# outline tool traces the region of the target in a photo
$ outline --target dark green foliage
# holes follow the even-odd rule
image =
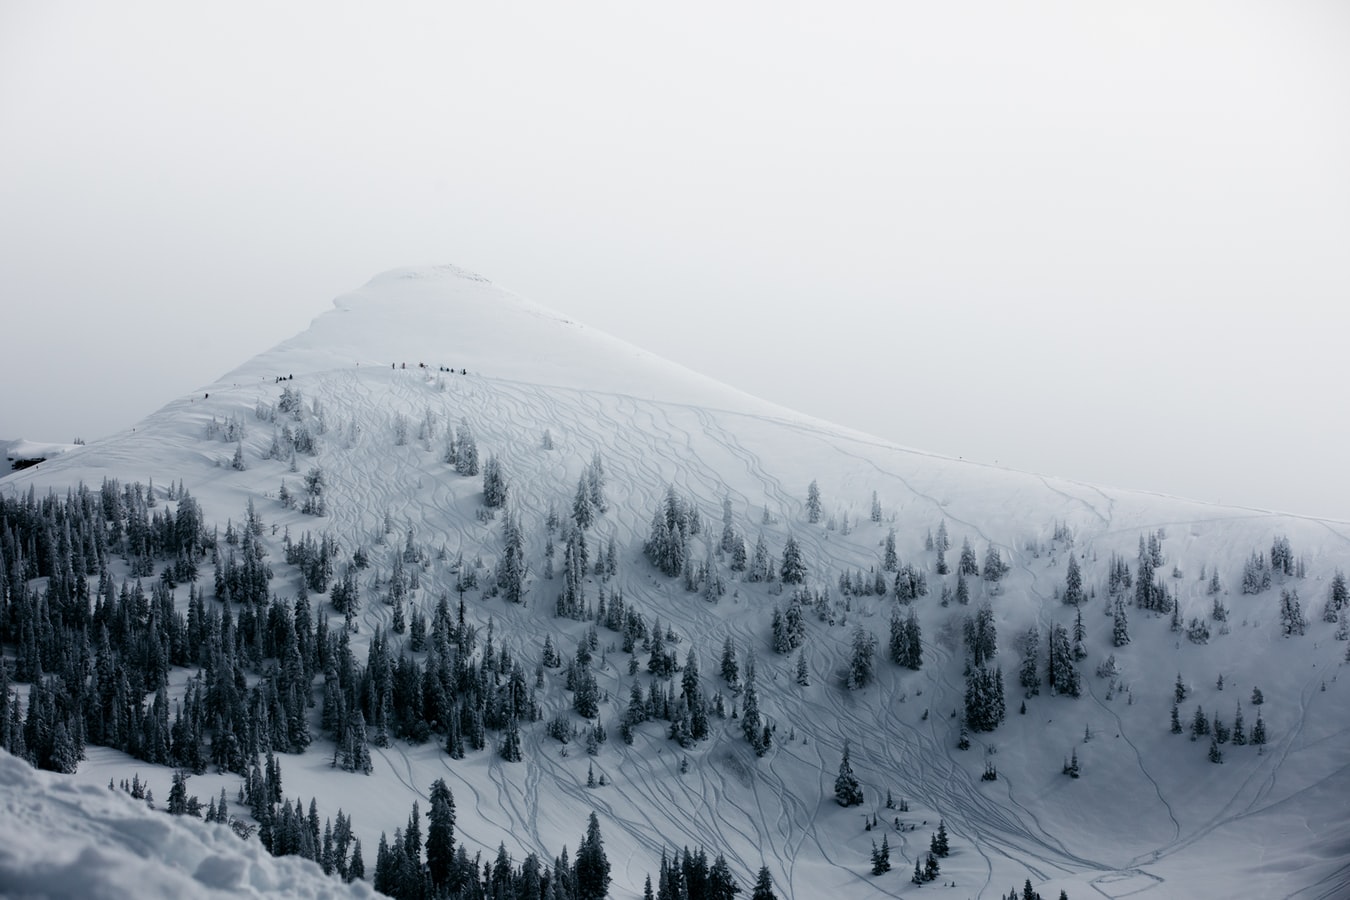
[[[1039,694],[1040,683],[1039,660],[1039,650],[1040,642],[1038,629],[1033,626],[1021,637],[1022,662],[1019,670],[1019,683],[1029,697]]]
[[[930,853],[939,858],[946,858],[949,854],[950,850],[948,833],[945,828],[945,821],[940,819],[938,830],[932,837],[930,841]]]
[[[782,563],[780,569],[780,576],[783,584],[799,584],[803,582],[807,573],[807,568],[799,547],[793,537],[789,536],[784,546]]]
[[[1286,637],[1303,635],[1308,624],[1303,614],[1297,591],[1281,590],[1280,617],[1282,634]]]
[[[966,616],[963,625],[963,636],[972,666],[979,667],[992,660],[997,652],[997,639],[992,608],[986,601],[979,609],[974,617]]]
[[[883,835],[882,843],[879,847],[873,840],[871,858],[872,862],[871,875],[878,876],[891,870],[890,849],[887,836]]]
[[[976,555],[968,539],[963,539],[963,544],[960,553],[958,568],[958,573],[963,576],[977,576],[979,573],[979,569]]]
[[[1053,693],[1076,697],[1081,693],[1081,678],[1076,666],[1067,630],[1057,623],[1051,626],[1047,659],[1047,680]]]
[[[644,552],[649,560],[665,575],[673,577],[682,573],[688,558],[688,537],[697,532],[699,516],[695,504],[678,496],[673,485],[668,487],[662,504],[654,513],[649,535],[644,545]]]
[[[986,732],[994,730],[1002,721],[1005,715],[1005,705],[1002,673],[1000,669],[991,669],[981,666],[970,671],[966,678],[965,704],[966,708],[966,723],[971,730],[977,732]]]
[[[848,807],[861,805],[864,799],[862,789],[851,767],[849,756],[849,743],[845,741],[838,773],[834,786],[834,791],[837,802],[842,806]]]
[[[876,647],[876,637],[860,624],[854,627],[850,660],[845,680],[845,686],[852,691],[869,685],[874,678],[874,663]]]
[[[771,873],[765,864],[759,871],[751,896],[751,900],[779,900],[773,890],[773,883]]]
[[[577,900],[600,900],[606,896],[610,882],[610,864],[604,851],[600,828],[596,814],[592,812],[589,817],[586,833],[578,847],[575,860]]]
[[[1003,561],[1000,551],[991,544],[986,551],[982,572],[984,580],[990,582],[998,582],[1010,569],[1009,565]]]
[[[1076,555],[1070,552],[1067,569],[1065,589],[1062,598],[1064,603],[1077,607],[1081,605],[1085,598],[1082,588],[1082,578]]]
[[[906,617],[902,620],[899,610],[892,610],[890,625],[890,639],[888,647],[889,655],[892,662],[913,670],[919,670],[922,666],[922,643],[920,626],[915,612],[911,609]]]
[[[1191,731],[1192,741],[1199,737],[1209,735],[1211,730],[1210,723],[1201,706],[1197,706],[1194,714],[1192,718]]]
[[[509,491],[509,485],[499,460],[494,454],[489,454],[483,465],[483,483],[484,505],[490,508],[498,508],[505,505]]]

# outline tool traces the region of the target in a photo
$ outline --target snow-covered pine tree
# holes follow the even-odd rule
[[[969,542],[969,538],[964,538],[962,547],[960,553],[958,568],[959,573],[963,576],[976,576],[980,573],[975,552]]]
[[[807,568],[799,547],[793,537],[789,535],[785,544],[783,552],[783,558],[780,569],[780,576],[783,584],[799,584],[803,582],[807,572]]]
[[[1118,647],[1127,646],[1130,642],[1130,637],[1128,631],[1128,620],[1123,598],[1117,597],[1113,609],[1113,625],[1112,638],[1113,646]]]
[[[1009,571],[1010,567],[1002,558],[1000,551],[991,543],[987,548],[984,560],[982,575],[985,581],[997,583]]]
[[[896,548],[896,535],[893,527],[888,532],[884,544],[882,570],[886,572],[893,572],[897,571],[899,564]]]
[[[1075,553],[1070,553],[1067,569],[1065,589],[1062,596],[1063,602],[1068,605],[1080,606],[1085,599],[1082,587],[1082,577]]]
[[[848,807],[862,805],[864,798],[862,788],[852,769],[850,761],[850,748],[849,741],[845,740],[837,777],[834,786],[836,800],[841,806]]]
[[[821,521],[822,511],[821,498],[818,483],[813,479],[808,487],[806,507],[807,511],[807,519],[809,523],[816,524]]]
[[[489,454],[483,466],[483,483],[484,505],[490,508],[498,508],[504,506],[508,495],[509,487],[500,462],[494,454]]]
[[[1039,660],[1039,630],[1033,625],[1022,636],[1020,641],[1022,654],[1022,661],[1019,671],[1019,683],[1024,689],[1027,696],[1034,696],[1039,694],[1040,681]]]
[[[874,661],[876,645],[876,637],[859,623],[854,628],[850,661],[844,685],[851,690],[856,690],[864,687],[871,683],[874,673]]]

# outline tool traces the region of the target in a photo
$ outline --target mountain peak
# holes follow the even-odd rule
[[[316,318],[307,329],[224,376],[219,387],[251,380],[369,366],[442,370],[585,391],[617,394],[799,419],[799,415],[711,379],[541,305],[512,294],[482,276],[453,265],[393,269],[375,276],[363,287],[334,299],[333,309]]]
[[[416,267],[399,267],[378,274],[367,283],[366,288],[400,280],[433,280],[455,278],[487,284],[491,284],[490,280],[479,274],[448,263],[439,265]]]

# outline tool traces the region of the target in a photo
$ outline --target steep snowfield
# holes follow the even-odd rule
[[[455,584],[449,565],[459,552],[493,566],[502,520],[481,521],[482,479],[459,477],[440,459],[447,431],[466,418],[482,452],[502,461],[532,567],[524,606],[468,594],[469,613],[532,671],[548,633],[566,657],[587,626],[552,616],[561,581],[542,577],[549,503],[566,516],[581,471],[597,450],[605,461],[610,509],[593,527],[592,552],[613,536],[622,562],[615,586],[647,617],[667,622],[698,655],[708,691],[725,690],[716,669],[725,637],[758,659],[761,707],[776,731],[773,749],[757,760],[734,721],[715,721],[713,737],[687,752],[665,738],[663,723],[641,725],[632,747],[616,739],[631,680],[617,635],[602,628],[596,674],[608,695],[600,716],[611,736],[593,760],[575,742],[564,750],[536,724],[524,728],[525,762],[508,764],[488,750],[454,762],[434,743],[377,750],[373,777],[334,772],[329,741],[282,761],[287,796],[318,797],[322,815],[350,812],[371,868],[380,832],[398,828],[435,778],[446,778],[458,803],[460,836],[490,855],[502,841],[515,858],[576,847],[590,809],[598,812],[614,874],[613,896],[637,896],[664,848],[703,846],[725,854],[744,886],[767,863],[782,896],[912,896],[955,882],[952,896],[996,896],[1029,877],[1046,896],[1157,896],[1350,896],[1350,712],[1339,676],[1345,646],[1320,617],[1332,573],[1350,567],[1350,525],[1109,489],[935,457],[802,417],[713,382],[498,290],[476,276],[448,267],[390,272],[344,298],[304,332],[122,433],[0,481],[8,493],[118,480],[185,483],[212,521],[241,520],[250,497],[268,527],[277,594],[293,593],[298,576],[281,558],[282,530],[333,534],[347,552],[366,546],[378,574],[409,533],[432,554],[415,601],[428,608]],[[742,583],[722,566],[729,592],[714,604],[657,573],[641,555],[650,520],[668,484],[697,501],[715,546],[725,497],[751,547],[761,532],[775,557],[790,534],[804,547],[811,586],[830,588],[840,606],[834,625],[809,618],[809,688],[794,683],[791,658],[773,653],[768,626],[779,586]],[[1183,620],[1209,617],[1208,573],[1219,571],[1230,621],[1202,647],[1169,630],[1168,620],[1129,606],[1131,644],[1113,649],[1106,594],[1107,563],[1114,552],[1134,563],[1140,537],[1161,529],[1166,562],[1158,574],[1178,592]],[[1020,716],[1016,636],[1031,626],[1073,625],[1073,610],[1057,600],[1071,551],[1084,569],[1086,641],[1082,698],[1034,696]],[[839,597],[838,575],[880,566],[882,541],[894,526],[900,559],[926,571],[931,593],[915,603],[924,632],[924,669],[914,673],[884,660],[892,597]],[[1000,728],[956,749],[963,698],[961,619],[987,598],[993,603],[1010,715]],[[1167,731],[1177,673],[1193,690],[1180,712],[1187,723],[1196,703],[1231,723],[1238,700],[1251,727],[1251,687],[1263,688],[1266,748],[1227,746],[1222,766],[1206,760],[1207,743]],[[972,578],[972,606],[939,605],[942,584],[923,540],[945,520],[953,573],[963,538],[982,556],[992,543],[1012,567],[997,591]],[[325,423],[317,454],[292,473],[285,462],[264,459],[274,427],[254,417],[258,403],[275,404],[284,386],[298,391]],[[1254,597],[1239,594],[1243,561],[1285,535],[1308,571]],[[75,780],[94,786],[138,772],[167,797],[169,773],[94,747]],[[860,622],[879,638],[878,681],[859,691],[842,687],[853,627]],[[328,483],[329,516],[314,519],[275,501],[283,480],[295,492],[307,467],[321,465]],[[939,882],[918,888],[907,879],[941,816],[953,837]],[[832,787],[845,740],[867,797],[862,809],[837,806]],[[1310,623],[1305,637],[1282,638],[1278,618],[1280,589],[1297,590]],[[895,870],[880,878],[869,875],[870,813],[889,837]],[[206,438],[209,423],[243,420],[246,471],[229,467],[236,445]],[[391,613],[367,582],[356,652]],[[904,416],[904,385],[874,385],[879,416]],[[806,522],[805,497],[815,479],[834,527]],[[553,669],[542,692],[546,721],[569,704]],[[237,778],[204,774],[190,784],[204,801]],[[1092,672],[1113,651],[1120,671],[1115,688]],[[1060,771],[1075,748],[1084,773],[1074,781]],[[911,804],[908,813],[883,807],[888,789]],[[611,784],[585,787],[588,763]],[[884,510],[881,524],[868,520],[874,490]],[[394,440],[398,416],[408,421],[408,443]],[[987,761],[997,766],[998,781],[981,781]]]
[[[244,842],[223,825],[208,825],[154,811],[122,792],[35,770],[22,761],[0,750],[0,896],[30,900],[41,898],[160,898],[180,900],[234,897],[378,897],[363,881],[347,886],[324,876],[317,864],[294,857],[274,858],[256,840]]]

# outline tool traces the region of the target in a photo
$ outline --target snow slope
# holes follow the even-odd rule
[[[182,900],[234,897],[377,897],[363,881],[345,885],[325,877],[317,864],[294,857],[273,858],[255,841],[243,841],[223,825],[210,825],[153,811],[123,792],[36,770],[0,750],[0,895],[17,900],[48,898],[160,898]]]
[[[409,531],[432,553],[415,601],[427,608],[456,581],[449,564],[459,552],[490,567],[501,546],[500,522],[481,519],[481,479],[458,477],[440,458],[447,434],[463,417],[506,471],[532,571],[524,606],[468,595],[469,612],[532,670],[548,634],[566,656],[587,627],[552,615],[560,583],[542,577],[548,506],[567,514],[580,472],[596,451],[605,461],[610,509],[595,525],[592,549],[613,537],[622,558],[616,585],[649,620],[657,615],[697,650],[708,691],[723,689],[716,666],[726,636],[758,659],[761,708],[776,730],[774,748],[757,760],[732,721],[715,721],[713,738],[684,752],[654,723],[642,726],[631,748],[614,738],[632,679],[614,633],[602,629],[596,676],[608,694],[600,715],[612,737],[593,759],[544,735],[542,722],[524,728],[525,762],[508,764],[489,751],[453,762],[434,743],[377,750],[373,777],[334,773],[328,741],[283,761],[287,794],[340,805],[352,816],[370,867],[381,830],[392,833],[435,778],[445,777],[456,797],[461,837],[490,855],[502,841],[515,858],[576,846],[590,809],[599,812],[618,896],[636,896],[665,848],[701,845],[724,854],[745,886],[767,864],[782,896],[913,896],[938,888],[912,886],[907,877],[941,816],[953,837],[941,877],[960,896],[997,896],[1029,877],[1047,897],[1065,888],[1072,897],[1343,896],[1350,894],[1350,717],[1339,676],[1346,646],[1319,617],[1332,574],[1350,567],[1350,525],[1116,490],[932,456],[806,418],[718,384],[506,293],[469,272],[443,267],[391,272],[341,299],[305,331],[121,433],[0,481],[4,492],[62,490],[80,481],[184,482],[212,521],[241,520],[251,498],[268,527],[278,594],[294,592],[297,575],[281,561],[281,533],[330,532],[348,553],[363,545],[383,571]],[[721,564],[729,592],[714,604],[655,572],[640,549],[667,484],[697,501],[715,544],[725,497],[751,547],[760,533],[776,556],[790,534],[804,547],[812,585],[835,592],[835,623],[809,620],[809,687],[794,683],[791,657],[773,654],[768,631],[778,586],[743,583]],[[926,571],[931,593],[915,603],[924,632],[924,669],[913,673],[879,658],[877,683],[855,692],[841,686],[854,625],[863,624],[885,649],[892,598],[838,596],[838,575],[880,565],[882,541],[894,526],[900,559]],[[1191,643],[1164,619],[1130,607],[1130,645],[1113,649],[1105,586],[1111,554],[1134,561],[1141,534],[1164,533],[1162,579],[1177,591],[1184,620],[1209,616],[1208,573],[1219,572],[1230,617],[1205,646]],[[1015,636],[1031,626],[1072,625],[1074,612],[1058,600],[1069,553],[1077,553],[1089,598],[1083,697],[1034,696],[1020,716]],[[285,462],[264,459],[274,428],[254,415],[286,388],[300,391],[321,434],[315,458],[329,484],[329,516],[309,518],[276,502],[279,485],[300,486]],[[1006,723],[956,749],[964,687],[960,619],[986,599],[993,605],[1009,699]],[[1173,685],[1179,672],[1193,690],[1182,718],[1198,703],[1227,720],[1260,684],[1269,745],[1227,748],[1222,766],[1206,760],[1207,744],[1167,733]],[[962,540],[999,547],[1012,569],[997,591],[974,578],[971,607],[939,605],[942,584],[923,539],[945,521],[953,570]],[[1238,593],[1243,561],[1285,535],[1308,571],[1254,597]],[[138,772],[166,797],[170,773],[94,748],[76,780],[95,785]],[[831,789],[845,740],[868,799],[862,810],[838,807]],[[1298,590],[1311,623],[1304,638],[1282,638],[1277,615],[1280,589]],[[893,848],[894,872],[873,878],[863,814],[876,814]],[[229,467],[236,445],[206,438],[210,422],[243,421],[246,471]],[[356,651],[391,614],[367,583]],[[834,528],[807,522],[804,498],[815,479]],[[547,721],[570,701],[553,670],[541,695]],[[203,800],[237,780],[209,774],[192,781]],[[886,386],[878,415],[904,415],[903,392]],[[1112,652],[1121,672],[1114,684],[1091,673]],[[1071,781],[1059,770],[1076,748],[1085,776]],[[908,813],[883,808],[887,790],[909,801]],[[868,520],[873,491],[884,508],[881,524]],[[585,787],[589,763],[610,785]],[[410,427],[406,445],[394,440],[400,416]],[[997,765],[998,781],[980,781],[987,761]]]

